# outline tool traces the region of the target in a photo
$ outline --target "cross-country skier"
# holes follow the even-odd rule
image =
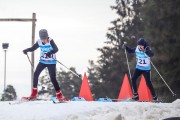
[[[151,50],[148,43],[144,38],[140,38],[137,42],[137,46],[134,48],[130,48],[125,45],[127,44],[123,44],[122,47],[122,48],[127,50],[128,53],[135,53],[136,57],[136,68],[132,77],[132,79],[133,95],[132,100],[138,101],[139,99],[139,95],[138,95],[136,82],[137,78],[141,75],[144,75],[146,82],[146,84],[150,90],[151,93],[153,98],[153,101],[157,101],[157,97],[154,90],[153,86],[151,82],[151,72],[150,57],[153,57],[154,55],[154,54]]]
[[[34,73],[33,86],[31,95],[26,99],[36,99],[38,91],[37,89],[38,81],[39,76],[43,69],[47,67],[48,69],[51,81],[53,84],[56,91],[56,95],[57,99],[62,100],[66,99],[64,98],[62,93],[60,89],[60,87],[56,79],[56,56],[55,54],[58,50],[58,48],[55,43],[53,39],[49,37],[48,32],[46,29],[42,29],[39,31],[39,35],[40,39],[38,39],[36,43],[31,47],[24,50],[23,49],[23,53],[27,55],[27,52],[32,52],[38,48],[40,48],[41,52],[40,53],[40,57],[39,64],[38,64],[36,69]]]

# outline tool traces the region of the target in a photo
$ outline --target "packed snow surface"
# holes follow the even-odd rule
[[[25,102],[17,104],[13,104],[13,103],[18,101],[11,101],[12,105],[9,104],[9,102],[0,102],[0,120],[160,120],[165,118],[174,117],[180,117],[180,99],[177,99],[177,100],[171,103],[162,103],[140,102],[107,102],[89,101],[91,102],[85,101],[69,101],[66,103],[55,104],[51,101],[35,101]]]

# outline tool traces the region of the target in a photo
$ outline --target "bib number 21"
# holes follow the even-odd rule
[[[146,60],[144,59],[138,58],[140,59],[137,58],[138,65],[139,64],[147,64]]]

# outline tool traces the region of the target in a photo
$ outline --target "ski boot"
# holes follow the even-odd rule
[[[37,88],[33,87],[31,95],[28,97],[22,97],[22,100],[35,100],[37,97],[37,92],[38,94]]]
[[[155,103],[159,103],[159,101],[157,97],[158,96],[155,96],[152,98],[152,102]]]
[[[62,90],[58,90],[57,92],[56,90],[56,96],[59,101],[66,101],[66,100],[63,95],[61,91]]]
[[[130,99],[133,101],[139,101],[139,95],[137,93],[132,95],[134,96]]]

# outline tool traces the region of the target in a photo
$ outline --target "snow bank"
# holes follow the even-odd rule
[[[83,101],[79,102],[77,101],[65,103],[58,104],[54,104],[50,101],[35,101],[20,103],[22,104],[9,105],[9,102],[0,102],[0,120],[157,120],[166,118],[171,117],[180,117],[180,100],[177,100],[172,103],[161,103],[139,102],[95,102],[97,101],[91,102]]]

